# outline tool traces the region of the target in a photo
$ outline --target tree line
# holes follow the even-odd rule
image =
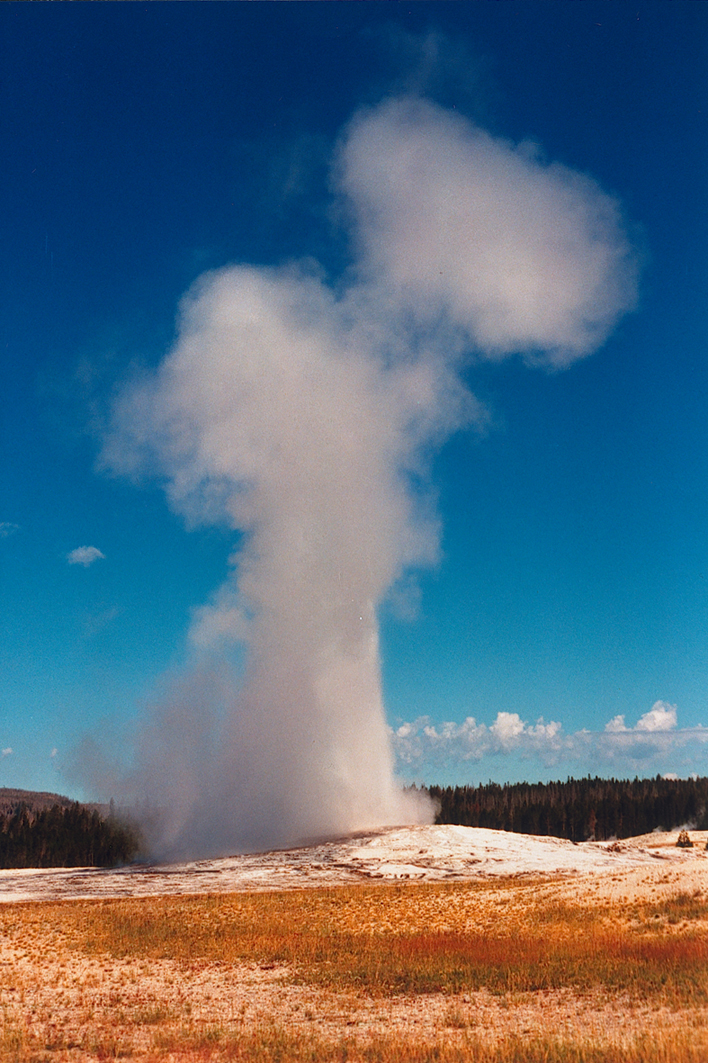
[[[574,841],[619,839],[649,833],[658,828],[668,830],[690,824],[695,829],[708,829],[708,777],[682,780],[657,777],[649,779],[622,780],[597,778],[569,779],[564,782],[503,784],[489,783],[485,785],[448,787],[432,786],[425,788],[437,807],[436,823],[490,828],[526,834],[552,836]]]
[[[437,807],[436,823],[482,827],[534,835],[549,835],[574,841],[619,839],[649,833],[656,828],[670,829],[690,825],[697,829],[708,829],[708,777],[681,780],[658,777],[650,779],[619,780],[587,777],[563,782],[443,787],[424,787]],[[105,867],[129,863],[141,851],[138,830],[115,816],[112,809],[107,815],[83,804],[58,802],[50,807],[34,808],[23,802],[0,814],[0,868]]]
[[[136,856],[140,846],[137,831],[111,814],[104,818],[98,811],[75,802],[67,806],[57,803],[51,807],[37,810],[21,804],[9,813],[0,814],[0,869],[94,866],[105,867],[128,863]]]

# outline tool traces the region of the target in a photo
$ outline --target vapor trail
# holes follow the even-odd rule
[[[462,376],[474,359],[521,354],[531,363],[563,367],[593,351],[635,301],[636,267],[617,203],[587,177],[543,161],[535,147],[498,140],[451,113],[418,99],[395,99],[358,114],[343,133],[332,171],[352,237],[353,259],[348,274],[332,284],[311,263],[278,268],[237,265],[202,276],[182,301],[177,342],[151,377],[126,386],[114,406],[102,453],[103,466],[127,475],[160,475],[172,506],[191,520],[226,524],[244,536],[222,589],[194,615],[191,638],[215,662],[235,640],[246,645],[246,673],[240,690],[194,673],[146,728],[134,789],[168,811],[160,842],[164,851],[210,851],[294,842],[305,838],[418,819],[427,811],[413,806],[395,782],[381,693],[377,610],[391,586],[410,568],[435,562],[439,523],[425,485],[430,454],[450,433],[485,416]]]

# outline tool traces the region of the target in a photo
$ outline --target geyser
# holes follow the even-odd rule
[[[519,353],[531,363],[561,367],[592,352],[635,299],[636,267],[617,204],[589,178],[543,161],[537,150],[496,139],[457,116],[419,99],[394,99],[354,116],[337,149],[332,177],[351,229],[353,260],[345,276],[332,283],[310,262],[275,268],[238,264],[200,277],[182,303],[177,342],[153,374],[125,386],[113,407],[101,457],[103,467],[128,475],[159,475],[173,507],[191,521],[224,523],[241,534],[224,586],[194,616],[190,635],[200,661],[144,725],[128,787],[132,796],[164,811],[154,843],[160,852],[202,853],[276,845],[377,826],[420,821],[428,815],[395,782],[381,691],[376,611],[393,585],[411,568],[435,562],[439,526],[427,482],[430,455],[452,431],[485,418],[463,375],[476,360]],[[245,645],[245,673],[237,690],[221,666],[234,642]]]

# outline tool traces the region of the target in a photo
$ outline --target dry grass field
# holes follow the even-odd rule
[[[487,1063],[645,1063],[703,1063],[708,1057],[708,880],[702,863],[694,869],[664,866],[558,879],[522,877],[454,883],[367,884],[293,891],[5,905],[0,911],[0,1059],[51,1063],[118,1058],[152,1061],[380,1061],[384,1063],[478,1060]]]

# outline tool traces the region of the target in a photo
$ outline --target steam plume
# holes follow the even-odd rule
[[[429,455],[452,432],[485,417],[462,375],[472,359],[521,353],[529,362],[561,367],[592,352],[635,300],[635,267],[616,203],[588,178],[543,161],[534,147],[498,140],[453,114],[416,99],[395,99],[357,115],[345,131],[336,156],[332,177],[355,248],[350,271],[334,285],[311,262],[273,269],[239,264],[202,276],[182,301],[177,342],[153,375],[125,387],[114,406],[101,460],[107,468],[129,475],[160,475],[172,506],[191,521],[222,522],[243,535],[229,575],[216,596],[193,615],[193,644],[217,661],[233,641],[246,644],[246,673],[238,692],[214,670],[189,677],[145,728],[135,790],[170,811],[161,836],[163,849],[201,851],[278,844],[421,817],[395,783],[381,691],[376,609],[405,570],[435,562],[439,525],[425,484]]]

